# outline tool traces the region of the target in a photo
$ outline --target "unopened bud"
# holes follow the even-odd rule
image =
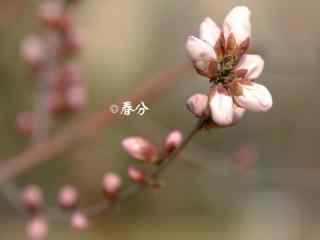
[[[200,118],[203,117],[208,116],[209,112],[208,111],[208,96],[204,94],[194,94],[187,100],[187,104],[186,104],[189,111],[195,115],[195,116]]]
[[[112,199],[116,197],[120,190],[122,185],[122,179],[117,174],[111,173],[107,173],[103,178],[102,184],[103,190],[105,194],[108,199]]]
[[[75,212],[71,217],[71,225],[75,230],[82,231],[87,229],[89,225],[89,221],[86,215],[78,211],[79,212]]]
[[[144,172],[140,169],[136,167],[131,165],[131,166],[128,167],[128,175],[131,180],[137,183],[145,183],[146,181],[146,176]]]
[[[37,69],[42,66],[45,60],[46,54],[46,49],[45,45],[43,41],[40,37],[33,35],[32,35],[23,40],[22,44],[21,45],[21,55],[24,61],[28,64],[34,69]]]
[[[26,231],[27,239],[30,240],[45,240],[48,234],[48,225],[47,220],[43,217],[37,216],[28,221],[26,225]]]
[[[33,112],[22,112],[18,114],[16,120],[16,127],[19,133],[20,133],[25,136],[29,137],[33,134],[34,130],[34,125],[35,117]]]
[[[38,210],[43,207],[44,201],[43,195],[42,191],[40,187],[36,185],[30,185],[26,187],[25,187],[22,193],[21,198],[22,203],[26,210],[33,212]]]
[[[77,84],[79,85],[70,86],[66,93],[66,99],[67,103],[69,106],[70,110],[74,111],[78,111],[82,109],[85,105],[87,102],[87,95],[86,88],[82,85],[84,84]]]
[[[62,3],[63,2],[55,1],[45,1],[45,2],[41,4],[38,13],[39,18],[47,27],[57,29],[65,30],[69,28],[71,24],[71,20],[70,17],[64,7]]]
[[[183,141],[183,137],[182,133],[178,130],[176,130],[169,133],[170,134],[166,137],[165,141],[164,148],[166,152],[166,153],[170,153],[174,151],[181,145]]]
[[[76,207],[74,206],[78,203],[79,197],[78,191],[73,186],[67,185],[68,186],[64,186],[60,191],[58,195],[58,204],[63,208],[69,208]]]
[[[158,153],[157,149],[154,144],[153,144],[148,140],[144,138],[140,137],[127,137],[129,138],[125,138],[122,142],[122,146],[127,153],[132,157],[138,160],[144,161],[146,163],[154,163],[157,161],[158,157]]]

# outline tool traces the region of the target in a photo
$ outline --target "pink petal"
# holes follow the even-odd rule
[[[219,91],[223,88],[217,88],[218,90],[216,90],[213,96],[210,100],[209,104],[212,116],[213,121],[219,125],[225,126],[228,125],[232,124],[233,120],[233,101],[232,97],[227,94],[225,90],[223,91]]]
[[[251,29],[250,14],[250,10],[246,7],[241,6],[243,7],[236,7],[231,10],[226,17],[223,25],[223,29],[224,37],[226,41],[231,33],[233,34],[236,40],[236,43],[239,45],[246,40],[251,37]]]
[[[265,112],[269,110],[272,107],[273,103],[272,97],[270,93],[267,88],[262,85],[253,82],[249,84],[241,84],[242,90],[242,95],[238,96],[235,96],[234,98],[236,102],[239,106],[248,110],[249,110],[257,112]]]
[[[240,61],[237,66],[236,65],[235,71],[240,70],[246,70],[247,72],[245,76],[245,78],[250,79],[256,79],[260,76],[263,71],[264,67],[264,60],[258,55],[257,55],[246,54],[241,57]]]
[[[200,26],[200,39],[206,42],[212,46],[214,48],[216,44],[219,40],[221,36],[221,31],[219,27],[217,25],[211,18],[207,17],[203,20],[203,21]]]

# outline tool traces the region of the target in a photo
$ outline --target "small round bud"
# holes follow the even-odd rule
[[[20,133],[25,136],[29,137],[32,136],[32,135],[34,131],[34,125],[35,117],[33,112],[22,112],[18,114],[16,120],[16,127],[19,133]]]
[[[84,84],[77,84],[79,85],[72,86],[67,90],[66,95],[66,100],[69,106],[70,110],[75,111],[75,112],[79,111],[86,105],[87,101],[87,95],[86,88],[82,85]]]
[[[42,191],[40,187],[36,185],[30,185],[25,187],[21,195],[21,199],[22,203],[26,210],[31,211],[31,212],[36,211],[43,207],[44,201],[43,195]]]
[[[78,192],[75,187],[68,185],[66,186],[64,186],[60,191],[58,195],[58,204],[63,208],[71,208],[75,207],[78,202],[79,198],[79,196]]]
[[[257,159],[257,153],[255,150],[255,149],[248,145],[241,145],[232,153],[231,157],[231,161],[233,169],[237,172],[241,173],[245,173],[254,167],[255,164]]]
[[[182,143],[183,141],[183,137],[182,133],[178,130],[176,130],[169,133],[170,134],[166,137],[165,141],[164,148],[166,152],[167,153],[171,153],[177,149]]]
[[[43,41],[40,37],[33,35],[32,35],[23,40],[22,44],[21,45],[21,55],[24,61],[28,64],[34,69],[36,69],[40,68],[43,64],[45,60],[46,56],[46,49],[45,45]]]
[[[122,142],[122,146],[125,151],[132,157],[138,160],[140,160],[146,163],[156,163],[158,159],[158,153],[157,149],[154,144],[153,144],[148,140],[144,138],[140,137],[127,137],[129,138],[125,138]]]
[[[39,19],[44,23],[47,27],[55,29],[67,30],[70,26],[71,25],[71,21],[70,17],[64,7],[62,3],[63,2],[55,1],[44,1],[40,6],[38,12]]]
[[[103,178],[102,184],[103,190],[108,199],[112,199],[116,197],[120,190],[122,185],[122,180],[119,175],[112,173],[107,173]]]
[[[43,217],[41,217],[37,216],[28,221],[26,225],[26,231],[27,239],[30,240],[45,240],[48,234],[48,225],[47,220]]]
[[[131,166],[128,167],[128,175],[131,180],[137,183],[145,183],[146,181],[146,176],[144,172],[140,169],[136,167],[131,165]]]
[[[87,216],[82,213],[78,211],[71,216],[71,218],[70,223],[73,229],[80,231],[86,230],[89,226],[89,222]]]
[[[208,111],[208,96],[204,94],[193,94],[187,101],[187,106],[188,110],[192,113],[197,117],[203,117],[208,116],[209,112]]]

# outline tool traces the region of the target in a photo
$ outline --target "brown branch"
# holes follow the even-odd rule
[[[68,148],[75,143],[77,143],[81,140],[89,138],[95,135],[99,129],[108,125],[111,121],[116,119],[118,115],[112,114],[109,109],[111,103],[107,103],[104,109],[99,112],[93,114],[83,121],[72,124],[70,128],[63,130],[58,134],[40,143],[37,143],[27,148],[21,153],[9,159],[0,166],[0,185],[22,174],[26,171],[39,165],[39,164],[51,159],[65,151]],[[170,88],[179,74],[185,71],[189,68],[189,64],[184,63],[176,66],[170,69],[145,80],[143,86],[141,86],[130,96],[126,99],[136,103],[142,100],[146,101],[147,100],[151,101],[156,99],[164,92]],[[120,99],[118,103],[122,103]]]
[[[137,184],[139,183],[132,182],[128,187],[121,192],[116,201],[110,202],[103,201],[91,207],[85,208],[80,211],[87,215],[91,217],[112,209],[112,207],[116,206],[128,200],[144,189],[149,185],[146,183]],[[151,182],[157,182],[161,174],[166,170],[168,166],[174,162],[180,154],[197,134],[201,131],[206,123],[206,120],[199,120],[198,124],[194,128],[184,140],[180,147],[170,154],[165,156],[160,160],[161,164],[149,175]]]

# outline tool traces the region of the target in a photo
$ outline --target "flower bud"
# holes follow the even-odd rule
[[[62,3],[63,2],[55,1],[45,1],[45,2],[41,4],[38,13],[39,18],[47,27],[55,29],[67,30],[70,26],[71,24],[71,20]]]
[[[84,107],[87,102],[87,95],[86,88],[82,85],[84,84],[77,84],[79,85],[70,86],[66,93],[66,99],[67,103],[69,106],[70,110],[75,111],[75,112],[79,111]]]
[[[32,136],[32,135],[34,131],[34,125],[35,117],[33,112],[22,112],[18,114],[16,120],[16,125],[18,132],[25,136],[29,137]]]
[[[112,199],[116,197],[120,191],[122,184],[122,179],[117,175],[113,173],[107,173],[103,178],[102,184],[103,190],[105,194],[108,199]]]
[[[154,163],[157,161],[158,157],[158,151],[154,144],[153,144],[148,140],[142,137],[127,137],[129,138],[125,138],[122,142],[122,146],[125,151],[132,157],[138,160],[140,160],[146,163]]]
[[[87,217],[87,216],[82,213],[78,211],[77,210],[71,217],[70,223],[73,229],[80,231],[86,230],[89,226],[89,221]]]
[[[144,172],[140,169],[132,165],[131,164],[128,168],[128,175],[130,179],[134,182],[139,183],[145,183],[146,181],[146,176]]]
[[[28,221],[26,225],[26,231],[27,239],[30,240],[45,240],[48,234],[48,225],[47,220],[43,217],[37,216]]]
[[[65,208],[69,208],[76,207],[74,206],[78,203],[79,197],[78,191],[73,186],[67,185],[68,186],[64,186],[60,191],[58,195],[58,203],[60,207]]]
[[[32,35],[23,40],[22,44],[21,45],[21,55],[24,61],[31,66],[35,70],[41,67],[43,64],[45,60],[46,56],[46,48],[44,43],[40,37],[33,35]]]
[[[43,195],[42,191],[40,187],[36,185],[30,185],[26,187],[25,187],[21,195],[21,200],[23,205],[25,209],[32,212],[37,211],[41,208],[43,207],[44,201]]]
[[[183,141],[183,137],[182,133],[178,130],[174,130],[176,131],[173,131],[166,137],[164,147],[165,150],[168,154],[173,152],[174,151],[181,145]]]
[[[195,115],[195,116],[200,118],[208,115],[208,96],[204,94],[194,94],[187,100],[187,104],[186,105],[189,111]]]

